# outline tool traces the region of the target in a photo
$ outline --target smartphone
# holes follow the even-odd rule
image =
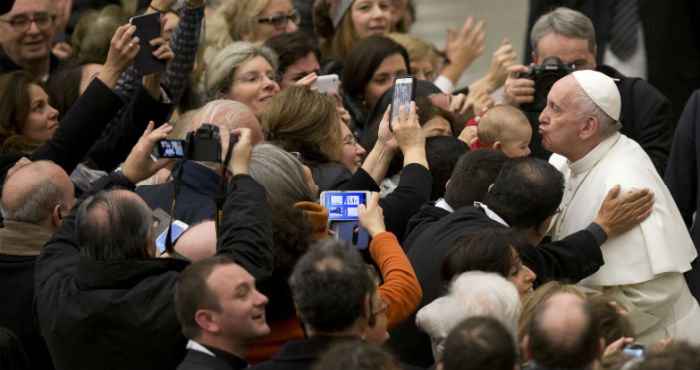
[[[155,48],[148,43],[154,39],[160,37],[161,33],[160,14],[157,12],[131,17],[129,23],[136,26],[135,36],[139,36],[139,41],[140,49],[134,60],[134,65],[140,75],[145,75],[164,71],[166,67],[165,62],[160,60],[153,56]]]
[[[174,220],[171,226],[172,229],[171,234],[172,243],[174,244],[179,237],[188,229],[188,225],[183,222],[178,220]],[[166,252],[166,241],[168,230],[167,226],[164,231],[159,235],[155,242],[156,246],[161,254]]]
[[[644,346],[639,344],[631,343],[629,343],[624,345],[623,350],[624,353],[632,356],[639,357],[643,356],[644,354]]]
[[[329,213],[329,220],[358,220],[358,205],[366,203],[370,195],[370,191],[323,191],[320,196],[320,203],[328,209]]]
[[[315,82],[310,87],[317,87],[319,93],[323,93],[330,94],[338,91],[338,84],[339,78],[337,74],[330,74],[328,75],[324,75],[318,76]]]
[[[415,75],[401,75],[394,78],[392,104],[390,119],[390,129],[393,130],[393,119],[398,116],[400,106],[404,106],[405,108],[406,115],[408,115],[411,101],[415,100],[415,93],[416,79]]]
[[[184,158],[184,140],[170,140],[166,139],[158,141],[156,148],[157,148],[159,158]]]

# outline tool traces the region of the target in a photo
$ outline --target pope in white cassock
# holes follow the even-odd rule
[[[670,194],[646,153],[636,142],[619,133],[620,95],[613,80],[599,72],[588,70],[574,72],[555,83],[548,96],[547,106],[539,118],[543,147],[554,153],[549,161],[565,175],[566,183],[560,212],[553,221],[551,232],[555,241],[583,228],[597,215],[598,207],[611,187],[620,183],[622,195],[633,189],[649,188],[654,193],[655,203],[651,216],[639,225],[625,233],[607,240],[601,247],[605,263],[599,271],[580,282],[587,292],[596,291],[609,296],[625,308],[635,329],[635,341],[648,345],[667,337],[687,340],[700,345],[700,307],[689,291],[683,272],[690,270],[690,264],[697,254],[684,223]]]

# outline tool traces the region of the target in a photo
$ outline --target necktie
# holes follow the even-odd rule
[[[611,31],[610,49],[620,60],[626,60],[635,52],[637,44],[637,29],[639,5],[638,0],[618,0],[615,4],[613,11],[613,25]]]

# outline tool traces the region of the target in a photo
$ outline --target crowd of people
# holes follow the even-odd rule
[[[488,73],[465,86],[457,86],[463,73],[485,50],[486,24],[470,15],[460,30],[449,29],[442,49],[409,32],[418,15],[413,0],[18,0],[2,2],[0,13],[0,369],[485,369],[697,369],[700,365],[700,268],[697,263],[700,229],[693,224],[699,203],[700,79],[700,4],[691,0],[670,4],[632,0],[579,2],[531,0],[527,56],[519,56],[506,39],[492,55]],[[357,204],[356,219],[330,220],[334,212],[318,201],[323,192],[352,192]],[[410,75],[413,101],[394,110],[395,78]],[[677,29],[683,36],[684,54],[656,55]],[[649,28],[651,12],[673,18],[673,31]]]

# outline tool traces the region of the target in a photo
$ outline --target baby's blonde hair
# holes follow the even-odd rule
[[[478,124],[477,135],[479,140],[486,145],[493,146],[495,142],[502,141],[506,131],[515,124],[522,124],[529,125],[529,122],[521,110],[509,105],[498,105],[488,110],[483,116]]]

